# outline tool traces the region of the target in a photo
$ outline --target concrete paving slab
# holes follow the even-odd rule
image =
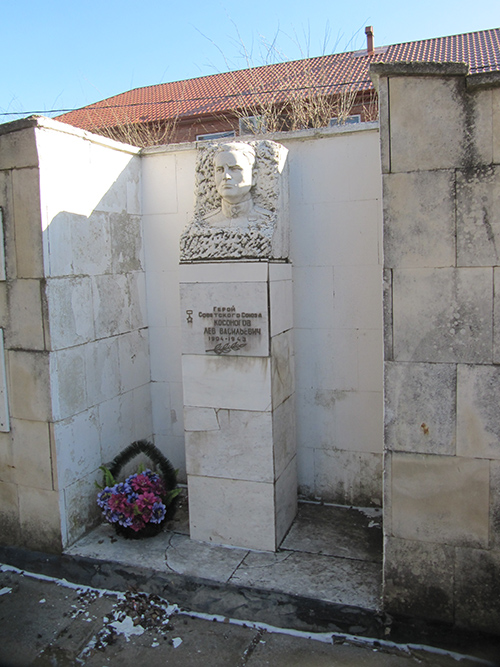
[[[172,534],[169,538],[166,551],[166,563],[167,569],[178,574],[200,577],[223,583],[228,581],[248,553],[248,550],[235,548],[226,548],[191,540],[189,536]]]
[[[114,528],[108,524],[102,524],[93,531],[82,538],[74,545],[66,550],[67,555],[76,555],[103,560],[149,568],[161,571],[166,571],[165,556],[166,550],[171,533],[163,531],[157,536],[143,540],[128,539],[116,535]]]
[[[381,562],[383,541],[382,530],[382,511],[378,509],[366,509],[350,508],[338,506],[320,506],[310,503],[300,503],[297,516],[287,536],[281,545],[281,549],[377,562]]]
[[[113,600],[99,597],[95,592],[81,591],[56,585],[52,582],[25,577],[14,573],[0,572],[0,589],[12,589],[0,596],[0,665],[24,667],[35,662],[60,665],[64,664],[73,665],[76,657],[92,636],[102,624],[102,616],[111,609]],[[59,661],[54,663],[49,660],[57,655]]]
[[[300,638],[274,634],[265,634],[261,638],[244,667],[388,667],[415,667],[419,664],[423,667],[456,667],[457,661],[453,657],[424,654],[420,653],[418,657],[409,652],[406,654],[402,651],[394,650],[390,652],[363,646],[358,646],[350,644],[329,644],[317,642],[307,642]],[[460,662],[460,667],[470,667],[478,662],[466,660]]]
[[[375,510],[371,510],[301,503],[298,516],[280,551],[275,554],[213,545],[192,540],[184,533],[173,532],[179,529],[184,531],[188,525],[188,503],[183,493],[176,513],[177,523],[172,522],[156,537],[145,540],[128,540],[116,534],[111,526],[104,524],[80,540],[65,552],[69,555],[90,558],[106,562],[151,569],[158,573],[171,573],[216,582],[269,590],[378,611],[381,586],[382,536],[380,514]]]
[[[232,584],[250,587],[269,589],[340,604],[375,610],[380,609],[380,600],[382,579],[381,566],[377,563],[313,554],[282,551],[277,554],[250,552],[230,580]]]
[[[174,617],[168,635],[162,635],[152,630],[146,631],[141,635],[131,636],[128,642],[124,635],[118,636],[114,643],[103,650],[94,652],[84,663],[86,667],[102,667],[106,665],[120,665],[120,667],[136,667],[144,664],[150,667],[207,667],[213,665],[219,667],[235,667],[242,664],[242,656],[258,630],[186,617]]]

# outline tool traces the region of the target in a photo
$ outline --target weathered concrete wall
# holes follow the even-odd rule
[[[98,466],[109,461],[134,439],[152,436],[149,350],[146,319],[140,195],[140,159],[136,151],[45,119],[4,126],[0,139],[0,177],[7,243],[7,279],[0,287],[7,295],[7,307],[2,310],[8,362],[11,432],[2,434],[2,494],[9,501],[2,504],[12,530],[5,540],[35,548],[55,550],[74,540],[93,524],[97,517],[94,480],[102,478]]]
[[[437,619],[497,632],[500,625],[500,443],[499,300],[500,220],[500,79],[483,75],[465,76],[465,65],[416,65],[412,67],[398,65],[373,67],[380,78],[382,164],[384,188],[385,339],[385,402],[384,605],[388,610]]]
[[[376,127],[351,128],[277,135],[274,139],[289,148],[291,249],[294,289],[293,307],[296,368],[296,402],[300,488],[303,493],[339,503],[380,506],[382,498],[382,362],[381,187],[378,131]],[[194,203],[195,145],[188,144],[144,150],[143,155],[143,214],[152,369],[152,387],[155,440],[184,475],[185,465],[181,362],[179,289],[178,285],[179,235],[193,216]]]

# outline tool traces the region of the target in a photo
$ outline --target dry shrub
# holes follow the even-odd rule
[[[376,90],[371,90],[367,101],[363,105],[363,114],[365,121],[369,122],[372,121],[377,121],[379,118],[379,109],[378,96]]]
[[[174,137],[177,124],[178,117],[146,123],[137,122],[133,123],[127,123],[110,127],[101,127],[95,126],[91,131],[102,136],[131,145],[139,147],[144,147],[167,144],[172,142]]]
[[[130,108],[118,105],[114,107],[110,106],[103,108],[96,106],[87,108],[88,127],[89,131],[111,139],[139,147],[145,147],[173,143],[180,115],[179,114],[184,92],[182,92],[175,105],[174,111],[169,111],[169,116],[146,122],[136,114],[140,113],[140,104],[135,105]]]

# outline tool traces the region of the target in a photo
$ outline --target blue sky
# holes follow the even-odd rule
[[[253,65],[265,64],[267,50],[265,44],[274,42],[285,60],[363,48],[365,44],[364,26],[373,24],[376,46],[500,27],[500,2],[496,0],[442,0],[411,2],[360,0],[354,3],[335,0],[246,0],[242,2],[215,0],[192,0],[188,2],[150,0],[146,4],[129,0],[89,0],[79,3],[56,0],[0,0],[3,62],[0,72],[0,124],[21,116],[4,114],[15,112],[25,115],[34,112],[76,108],[133,88],[246,67],[248,58]]]

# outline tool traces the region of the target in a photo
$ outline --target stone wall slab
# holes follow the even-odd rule
[[[392,536],[412,540],[460,546],[487,547],[489,538],[489,465],[487,461],[454,457],[444,457],[431,455],[393,454],[392,461]]]
[[[57,454],[58,474],[58,489],[60,490],[98,469],[103,462],[101,458],[101,450],[98,415],[98,408],[93,408],[55,423],[53,429]],[[134,440],[133,436],[130,441]]]
[[[186,464],[190,474],[202,476],[221,477],[253,481],[274,482],[274,471],[272,429],[272,412],[256,412],[240,410],[226,410],[218,409],[216,413],[218,429],[186,431]],[[188,408],[191,413],[195,408]]]
[[[46,293],[49,306],[50,330],[50,341],[51,349],[57,350],[85,343],[93,339],[95,335],[93,312],[92,285],[90,277],[80,276],[54,279],[48,279],[46,287]]]
[[[200,477],[189,475],[190,510],[190,538],[217,544],[226,544],[270,551],[274,551],[276,547],[274,512],[274,484],[261,482],[234,480],[214,477]],[[226,507],[231,507],[232,511],[228,513]],[[210,497],[210,503],[205,501]]]
[[[267,411],[271,411],[271,378],[270,359],[259,357],[218,357],[195,355],[183,355],[182,361],[184,384],[184,406],[190,406]],[[244,377],[246,382],[241,382]]]
[[[119,357],[119,348],[121,337],[112,337],[91,342],[84,346],[85,362],[85,380],[88,400],[86,407],[90,407],[111,399],[120,393],[120,385],[122,378]]]
[[[405,269],[393,270],[394,359],[398,361],[427,362],[492,363],[492,315],[491,300],[483,297],[492,294],[493,270],[486,268],[440,268],[430,269]]]
[[[17,169],[12,172],[13,207],[15,231],[15,240],[17,267],[17,277],[24,278],[41,278],[44,274],[42,255],[42,231],[40,218],[41,212],[39,177],[38,169],[33,168],[29,169]]]
[[[474,122],[470,128],[471,134],[469,146],[470,155],[477,164],[490,165],[493,161],[493,144],[492,140],[493,118],[493,102],[495,90],[491,88],[479,88],[474,90],[472,95],[465,96],[466,104],[470,110],[470,115],[474,118]]]
[[[273,412],[273,424],[272,428],[274,447],[274,474],[275,478],[279,478],[292,459],[296,454],[296,429],[294,409],[294,397],[292,396],[279,405]]]
[[[10,322],[6,330],[5,344],[7,348],[45,350],[45,341],[42,311],[42,298],[40,281],[31,279],[19,279],[9,284],[8,295]]]
[[[112,272],[110,215],[103,212],[93,211],[89,217],[74,215],[69,216],[64,212],[57,215],[50,225],[51,243],[59,237],[64,244],[66,234],[57,234],[54,226],[68,227],[71,246],[63,248],[51,248],[51,254],[54,260],[59,260],[61,255],[67,256],[72,261],[69,267],[62,265],[59,269],[64,276],[67,271],[70,275],[83,276],[99,275]]]
[[[409,268],[454,266],[456,257],[455,238],[455,209],[454,202],[455,174],[453,170],[425,171],[387,174],[384,179],[384,219],[385,223],[384,246],[384,262],[386,268]]]
[[[15,447],[13,447],[13,463],[15,467],[15,477],[18,484],[49,490],[53,490],[52,463],[49,425],[44,422],[13,419],[11,423],[12,431],[12,436],[15,441]]]
[[[16,470],[14,464],[14,457],[12,437],[11,432],[2,432],[0,435],[0,482],[16,483]]]
[[[386,566],[384,574],[384,599],[393,612],[436,620],[448,621],[453,618],[454,610],[454,548],[446,545],[390,537],[386,537],[384,548]]]
[[[385,445],[388,450],[430,454],[454,455],[456,450],[456,385],[457,379],[456,366],[452,364],[437,364],[385,362],[385,385],[391,388],[391,392],[386,394],[385,409]]]
[[[271,391],[273,406],[274,410],[293,394],[295,387],[295,369],[293,349],[293,331],[289,330],[271,338]]]
[[[86,361],[86,351],[85,346],[78,346],[54,352],[50,357],[51,387],[54,394],[52,403],[53,417],[55,421],[68,418],[75,414],[83,412],[88,407]]]
[[[493,163],[498,164],[500,163],[500,88],[496,88],[491,91],[492,93],[492,131]]]
[[[36,421],[50,421],[52,417],[51,394],[49,367],[49,354],[42,352],[35,352],[16,350],[7,351],[8,366],[9,400],[11,417]]]
[[[0,531],[0,544],[6,545],[19,544],[21,530],[20,530],[19,507],[18,488],[17,484],[3,481],[0,481],[0,519],[2,526],[2,531]]]
[[[59,505],[59,494],[55,491],[22,486],[19,486],[19,512],[21,532],[21,543],[32,549],[49,552],[58,552],[61,548],[61,517]]]
[[[118,337],[119,373],[119,383],[121,392],[126,392],[146,384],[150,383],[149,346],[148,333],[146,329],[139,329],[125,334]]]
[[[498,582],[500,578],[500,553],[468,548],[457,548],[456,552],[455,573],[455,619],[457,624],[463,626],[497,634],[500,624],[500,598],[498,594]]]
[[[96,338],[102,338],[123,333],[130,330],[130,299],[127,276],[122,274],[112,275],[99,275],[92,278],[92,284],[95,332]]]
[[[491,461],[490,464],[490,546],[497,551],[500,551],[500,461]]]
[[[465,82],[457,77],[450,78],[432,77],[400,77],[396,76],[389,79],[390,116],[391,173],[453,168],[462,161],[463,153],[462,143],[465,137],[465,122],[464,109],[461,103],[461,97],[465,88]]]
[[[29,167],[36,167],[38,164],[38,156],[34,133],[32,128],[27,128],[0,135],[0,170]]]
[[[457,403],[457,455],[474,458],[500,459],[500,424],[498,419],[500,399],[500,366],[468,366],[458,365]]]
[[[493,363],[500,364],[500,267],[493,267],[494,284],[493,307]]]
[[[2,209],[2,217],[4,240],[4,252],[7,278],[15,278],[17,274],[16,259],[14,212],[13,202],[12,171],[0,171],[0,206]]]
[[[276,546],[280,545],[283,539],[290,528],[297,513],[297,494],[296,492],[298,484],[297,475],[297,461],[295,455],[276,481],[275,491],[276,499],[275,503],[276,509]]]
[[[498,265],[500,261],[500,166],[479,166],[474,169],[457,172],[457,266],[491,266]]]

